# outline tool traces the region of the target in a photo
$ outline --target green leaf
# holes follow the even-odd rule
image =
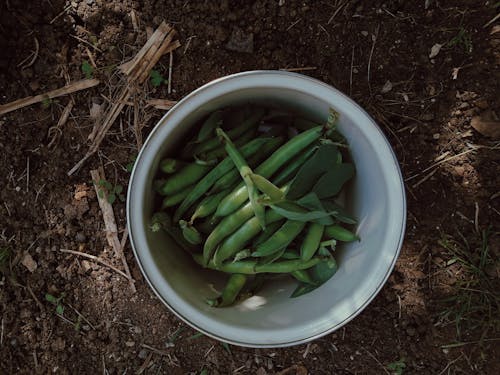
[[[291,298],[296,298],[303,295],[308,293],[316,289],[317,287],[316,285],[305,283],[300,283],[297,287],[293,292],[290,297]]]
[[[208,375],[208,370],[205,368],[203,368],[200,373],[199,375]]]
[[[119,194],[123,192],[123,186],[121,185],[116,185],[114,189],[114,192],[117,194]]]
[[[150,75],[150,80],[153,87],[159,87],[162,83],[166,82],[166,81],[160,73],[156,70],[151,70]]]
[[[93,77],[93,73],[94,69],[93,67],[88,61],[84,60],[81,65],[81,69],[87,79],[91,79]]]
[[[64,306],[60,305],[59,303],[56,307],[56,313],[60,315],[63,315],[64,311]]]
[[[321,176],[328,172],[339,159],[340,153],[337,147],[331,144],[322,144],[311,158],[310,158],[301,166],[291,184],[286,196],[289,199],[297,199],[312,191],[312,189]]]
[[[302,207],[311,210],[326,211],[323,205],[315,192],[310,192],[295,202],[296,203]]]
[[[48,293],[46,293],[45,296],[46,301],[53,303],[56,303],[57,302],[57,298],[54,296]]]
[[[103,197],[104,199],[104,191],[100,189],[98,191],[98,197],[102,199]]]
[[[323,200],[321,201],[326,210],[331,213],[331,215],[341,222],[348,224],[356,224],[357,220],[346,212],[344,208],[334,201],[332,200]]]
[[[317,251],[319,255],[328,255],[327,259],[317,264],[310,270],[310,274],[312,278],[317,284],[318,286],[321,285],[327,281],[337,272],[338,268],[337,264],[334,258],[329,254],[328,250],[324,249],[325,248],[321,248]]]
[[[345,182],[346,182],[354,176],[355,169],[353,165],[349,163],[344,163],[340,164],[335,164],[331,165],[329,171],[322,176],[313,187],[312,191],[315,192],[320,199],[330,198],[338,194],[342,188]]]
[[[116,195],[113,193],[112,193],[108,195],[108,200],[107,198],[108,202],[112,205],[115,201],[116,199]]]

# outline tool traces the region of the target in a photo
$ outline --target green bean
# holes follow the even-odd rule
[[[228,189],[212,195],[210,195],[204,198],[198,205],[190,220],[191,225],[195,219],[207,217],[215,211],[219,203],[227,194],[229,191]],[[186,196],[188,195],[191,189],[187,190]]]
[[[214,261],[210,261],[207,266],[203,264],[203,257],[199,254],[191,254],[195,262],[207,268],[227,273],[253,274],[260,273],[290,273],[298,270],[302,270],[310,268],[323,261],[323,257],[315,257],[306,262],[299,260],[287,260],[264,265],[260,265],[255,261],[247,261],[227,262],[217,266],[215,265]]]
[[[230,158],[227,157],[218,164],[207,174],[202,178],[190,192],[190,193],[184,200],[174,214],[174,221],[178,221],[191,205],[211,188],[213,184],[227,172],[234,168],[234,164]],[[241,152],[245,157],[255,153],[259,150],[262,145],[269,141],[269,139],[263,138],[258,138],[241,147]]]
[[[202,165],[196,163],[192,163],[187,165],[178,172],[171,176],[160,189],[160,194],[165,195],[171,195],[180,191],[188,186],[193,184],[202,178],[211,168],[210,166]]]
[[[312,258],[317,250],[319,246],[324,230],[325,226],[324,225],[312,222],[308,226],[308,230],[300,248],[301,259],[306,261]]]
[[[248,203],[231,215],[224,217],[220,223],[214,228],[205,241],[203,251],[203,255],[206,263],[212,256],[213,252],[218,244],[225,238],[230,235],[243,225],[248,220],[254,215],[251,204]]]
[[[264,242],[256,247],[255,251],[252,254],[253,257],[261,257],[269,255],[274,253],[284,248],[301,232],[305,225],[305,222],[291,220],[287,220],[281,227],[274,235]]]
[[[255,247],[268,239],[282,226],[283,222],[283,220],[279,220],[266,226],[266,229],[261,232],[257,238],[253,241],[252,246]]]
[[[172,221],[167,213],[163,212],[157,212],[152,216],[150,228],[152,232],[157,232],[163,230],[180,246],[186,251],[191,253],[197,250],[193,245],[186,241],[182,234],[182,232],[179,228],[172,225]]]
[[[347,242],[359,241],[360,237],[348,230],[338,225],[333,224],[325,227],[325,235],[329,238],[333,238],[340,241]]]
[[[315,283],[312,279],[309,274],[306,270],[297,270],[290,273],[294,278],[303,283],[305,283],[314,285]]]
[[[243,249],[246,244],[262,230],[259,221],[256,217],[252,217],[242,225],[233,233],[225,239],[215,253],[213,258],[216,265],[220,265],[225,260],[231,257],[238,252]],[[271,210],[266,211],[266,222],[271,223],[282,218]],[[204,255],[210,256],[209,252],[205,253],[205,247],[204,249]]]
[[[277,137],[273,138],[260,149],[259,152],[253,155],[249,158],[248,162],[250,166],[254,166],[262,161],[266,158],[280,146],[285,139],[281,137]],[[240,181],[240,175],[238,170],[234,169],[227,173],[213,185],[211,191],[215,192],[232,187]]]
[[[271,200],[278,201],[283,199],[285,194],[282,190],[268,180],[262,176],[257,174],[251,173],[250,177],[257,188],[259,190],[270,198]]]
[[[268,264],[262,265],[257,264],[255,267],[255,273],[289,273],[300,270],[304,270],[312,267],[322,261],[322,258],[316,257],[307,261],[297,260],[288,260],[276,262]]]
[[[222,126],[222,111],[218,110],[219,111],[212,112],[205,121],[198,132],[197,143],[199,143],[211,138],[216,127]]]
[[[298,135],[279,148],[273,155],[256,168],[255,173],[261,175],[266,178],[268,178],[282,166],[287,161],[319,138],[324,130],[322,126],[319,126],[302,133]],[[236,210],[248,197],[248,193],[243,184],[240,184],[236,189],[220,202],[215,214],[217,216],[226,216]]]
[[[166,158],[160,161],[160,168],[164,173],[171,174],[176,172],[187,163],[174,159],[170,158]]]
[[[264,114],[264,109],[260,108],[256,108],[251,114],[248,118],[243,121],[242,124],[235,128],[228,131],[228,136],[231,138],[236,138],[243,134],[249,129],[255,126]],[[216,138],[212,138],[200,144],[195,146],[193,150],[193,154],[198,155],[210,151],[219,146],[219,140]]]
[[[245,261],[231,262],[225,263],[216,268],[215,264],[214,264],[213,260],[206,265],[201,254],[192,254],[194,261],[200,265],[207,268],[220,271],[227,273],[255,274],[255,267],[258,262],[252,261]]]
[[[247,162],[235,146],[231,140],[221,128],[217,128],[216,133],[219,137],[221,141],[225,146],[226,151],[240,173],[241,177],[242,177],[247,188],[247,195],[248,195],[255,215],[263,229],[265,228],[265,209],[263,205],[257,202],[258,196],[258,191],[251,177],[253,173],[252,169],[249,167]]]
[[[174,194],[167,196],[163,199],[162,205],[162,209],[163,209],[174,206],[182,202],[189,193],[190,191],[194,186],[194,184]]]
[[[196,228],[201,232],[207,235],[212,234],[210,233],[214,230],[218,223],[212,223],[211,221],[211,217],[208,217],[196,224]]]
[[[272,179],[273,183],[277,185],[281,185],[295,175],[301,166],[313,155],[317,148],[316,146],[304,150],[303,152],[298,155],[293,159]]]
[[[260,258],[258,264],[260,265],[269,264],[274,262],[281,258],[282,254],[284,254],[286,250],[286,247],[284,247],[279,250],[267,256]]]
[[[243,274],[238,274],[236,273],[231,275],[225,286],[221,296],[214,300],[208,301],[211,306],[218,307],[224,307],[232,305],[236,299],[238,295],[244,286],[247,280],[247,276]]]
[[[205,154],[199,155],[205,160],[211,160],[218,159],[222,158],[226,156],[226,151],[224,145],[222,145],[210,151]],[[252,128],[248,130],[240,137],[234,142],[235,146],[240,147],[252,140],[255,136],[257,130],[256,128]]]
[[[199,244],[203,242],[203,239],[200,233],[193,226],[189,225],[186,221],[182,220],[179,223],[179,224],[182,230],[182,233],[185,239],[190,243],[194,245],[195,245]]]
[[[296,259],[300,259],[300,255],[296,252],[292,250],[288,249],[282,254],[281,258],[283,259],[292,260]]]

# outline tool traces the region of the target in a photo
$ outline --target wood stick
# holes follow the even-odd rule
[[[146,101],[146,106],[152,106],[158,109],[167,110],[171,109],[176,103],[177,105],[177,101],[174,101],[166,99],[151,99]]]
[[[79,91],[93,87],[97,86],[101,82],[97,79],[85,79],[83,80],[77,81],[63,87],[41,94],[34,96],[28,97],[11,102],[0,106],[0,115],[2,115],[21,108],[34,104],[39,103],[45,100],[54,98],[70,94]]]
[[[131,289],[135,294],[136,290],[134,283],[134,280],[131,275],[130,270],[123,251],[122,252],[122,247],[118,237],[118,232],[114,214],[112,206],[109,202],[107,192],[103,191],[98,185],[101,180],[106,180],[103,169],[99,168],[98,170],[91,170],[91,175],[98,200],[103,216],[106,229],[106,236],[109,245],[113,248],[115,255],[121,259],[126,274],[129,279]],[[99,191],[103,192],[101,195]]]
[[[164,22],[162,22],[145,44],[132,60],[130,60],[134,62],[129,66],[127,66],[125,70],[122,70],[125,75],[130,75],[132,71],[150,49],[156,41],[158,39],[163,40],[165,36],[171,28]]]
[[[144,57],[144,61],[141,65],[140,69],[137,76],[136,76],[139,83],[143,84],[142,83],[148,78],[150,70],[154,67],[161,57],[165,54],[171,43],[173,38],[176,33],[174,29],[170,32],[156,49],[156,50],[151,49],[150,55]]]
[[[81,256],[92,260],[113,270],[122,276],[129,280],[129,277],[122,271],[110,264],[104,261],[100,258],[96,256],[89,254],[77,251],[66,249],[60,249],[58,250],[64,253],[69,253],[75,255]]]

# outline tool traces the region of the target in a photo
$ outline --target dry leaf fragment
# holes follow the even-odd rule
[[[484,115],[473,117],[471,121],[471,126],[478,132],[484,136],[489,137],[495,139],[500,139],[500,121],[494,120],[483,114]]]
[[[390,80],[387,80],[384,85],[382,89],[381,88],[381,93],[386,93],[392,90],[393,86]]]
[[[21,262],[30,272],[34,272],[37,268],[37,264],[29,253],[26,253],[21,261]]]
[[[430,60],[431,59],[437,56],[439,53],[443,45],[438,43],[436,43],[431,49],[429,56]]]

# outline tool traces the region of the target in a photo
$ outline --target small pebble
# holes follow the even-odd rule
[[[75,239],[76,241],[80,243],[84,243],[86,240],[86,236],[82,233],[84,232],[77,232]]]
[[[135,342],[133,341],[129,341],[125,342],[125,344],[127,347],[131,347],[135,346]]]
[[[148,353],[147,350],[143,349],[139,352],[138,356],[140,359],[144,359],[146,358]]]

